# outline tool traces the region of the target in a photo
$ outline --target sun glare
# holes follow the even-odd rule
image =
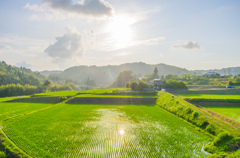
[[[124,130],[120,130],[119,134],[120,132],[120,135],[124,135],[125,131]]]
[[[116,50],[117,49],[124,48],[128,46],[130,43],[132,39],[132,31],[130,25],[132,24],[132,20],[130,18],[122,16],[115,16],[111,21],[107,29],[107,30],[110,34],[112,42]]]

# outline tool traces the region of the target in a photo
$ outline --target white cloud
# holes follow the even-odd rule
[[[109,16],[113,15],[114,11],[113,7],[107,2],[103,0],[86,0],[80,1],[74,4],[73,4],[72,0],[43,0],[44,4],[46,4],[53,9],[67,11],[65,12],[71,13],[75,13],[81,15],[85,15],[92,16],[96,17]]]
[[[141,40],[134,40],[129,42],[125,47],[117,48],[116,47],[114,42],[111,38],[107,38],[107,39],[101,41],[95,42],[95,47],[94,45],[95,50],[100,51],[113,51],[125,49],[136,47],[140,47],[149,46],[158,45],[162,43],[160,42],[165,40],[165,37],[155,37],[157,38],[153,38]]]
[[[165,40],[165,37],[158,37],[156,38],[147,39],[145,40],[133,41],[130,45],[134,46],[137,45],[137,46],[141,45],[150,46],[154,45],[158,45],[161,43],[159,42]]]
[[[79,33],[75,31],[69,30],[67,33],[59,37],[56,37],[56,42],[52,44],[49,45],[45,50],[48,56],[52,57],[54,60],[54,62],[71,61],[77,58],[82,58],[83,52],[83,46],[82,37]]]
[[[30,16],[30,20],[46,20],[44,19],[49,20],[62,20],[66,19],[67,15],[65,15],[62,13],[61,12],[50,9],[47,7],[43,5],[39,6],[36,4],[30,5],[28,2],[24,7],[24,8],[35,12]]]
[[[51,58],[44,54],[44,48],[46,48],[48,44],[48,42],[44,40],[18,36],[11,35],[7,34],[9,35],[1,35],[0,38],[0,48],[1,60],[3,60],[12,65],[16,65],[20,63],[23,64],[22,61],[24,61],[31,66],[32,69],[35,70],[50,69],[52,68],[48,65],[51,64]],[[57,65],[53,65],[56,67],[57,69]]]
[[[16,64],[15,65],[15,66],[20,67],[30,68],[32,66],[24,61],[21,62]]]
[[[198,44],[197,42],[193,41],[187,41],[187,42],[180,44],[176,44],[172,46],[172,48],[176,48],[189,49],[200,49],[201,48]]]
[[[45,10],[43,8],[38,6],[38,4],[31,5],[28,3],[23,7],[26,9],[32,10],[36,12],[42,12]]]

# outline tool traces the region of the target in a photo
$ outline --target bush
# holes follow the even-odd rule
[[[198,126],[204,129],[209,125],[209,122],[202,117],[200,119],[200,116],[196,122],[197,126]]]
[[[125,86],[126,88],[130,88],[130,85],[128,81]]]
[[[199,115],[199,113],[195,111],[195,112],[192,113],[193,120],[194,119],[196,119]]]
[[[216,130],[218,129],[214,126],[216,125],[210,124],[206,127],[206,130],[210,133],[214,135],[216,135]]]
[[[0,152],[0,158],[6,158],[6,156],[5,152],[1,151]]]
[[[23,86],[19,84],[7,84],[9,85],[4,85],[0,86],[0,97],[16,96],[25,95],[30,95],[35,93],[39,93],[43,92],[43,89],[37,88],[39,87],[27,85]]]
[[[164,88],[179,89],[187,89],[187,87],[185,83],[181,81],[171,80],[166,80],[168,81],[163,81],[162,84],[163,89]]]
[[[188,108],[184,110],[185,115],[186,114],[189,114],[193,112],[194,111],[190,108]]]
[[[136,90],[138,85],[139,84],[135,81],[130,83],[130,87],[132,90]]]
[[[214,140],[213,143],[215,145],[217,145],[228,140],[232,138],[232,136],[230,136],[230,134],[226,132],[221,132],[221,134],[220,132]]]
[[[60,96],[59,99],[60,102],[67,100],[67,97],[65,96]]]

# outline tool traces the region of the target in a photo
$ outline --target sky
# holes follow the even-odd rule
[[[4,61],[8,64],[30,68],[35,71],[50,70],[62,70],[74,66],[85,65],[92,66],[119,65],[124,63],[141,62],[149,64],[156,64],[163,63],[184,68],[191,70],[208,69],[216,69],[240,66],[240,0],[148,0],[123,0],[119,1],[115,0],[10,0],[0,0],[0,61]]]

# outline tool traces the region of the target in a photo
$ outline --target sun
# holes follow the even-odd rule
[[[132,19],[128,18],[130,17],[122,16],[114,16],[111,20],[108,26],[107,30],[110,34],[111,41],[115,49],[119,49],[127,47],[131,42],[132,40],[132,28],[131,30]]]
[[[121,130],[119,131],[120,135],[124,135],[125,131],[123,130]]]

